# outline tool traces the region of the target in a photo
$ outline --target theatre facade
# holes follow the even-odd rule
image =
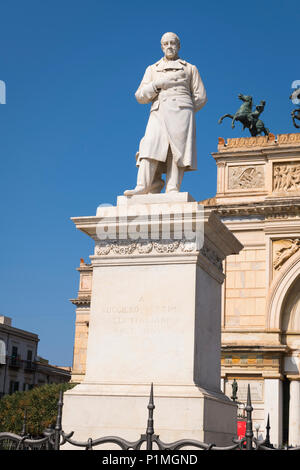
[[[245,247],[238,255],[227,256],[223,267],[226,277],[223,287],[222,330],[222,389],[228,396],[232,396],[232,383],[235,378],[238,385],[237,400],[242,403],[246,401],[246,387],[250,384],[254,411],[253,416],[255,425],[260,426],[258,434],[264,436],[268,414],[271,427],[271,441],[277,445],[287,441],[291,445],[300,445],[300,144],[300,133],[243,138],[219,139],[218,152],[212,153],[217,165],[217,189],[216,196],[199,203],[218,213],[221,219]],[[92,286],[92,267],[82,260],[78,269],[80,276],[80,284],[77,298],[71,300],[76,307],[76,322],[72,382],[81,382],[84,376],[89,325],[89,315]]]

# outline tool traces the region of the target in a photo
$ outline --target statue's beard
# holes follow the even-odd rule
[[[172,49],[168,50],[167,50],[165,54],[165,57],[168,59],[174,59],[177,55],[176,51]]]

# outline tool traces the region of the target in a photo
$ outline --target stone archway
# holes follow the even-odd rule
[[[278,343],[286,346],[287,350],[282,361],[282,398],[281,408],[282,412],[283,426],[288,428],[283,430],[288,437],[289,445],[300,445],[300,255],[296,252],[284,265],[276,275],[271,286],[267,304],[267,327],[269,331],[278,332]]]
[[[300,275],[300,254],[296,253],[290,260],[289,259],[280,271],[275,277],[270,287],[267,303],[267,321],[266,326],[268,330],[282,332],[283,322],[283,308],[286,303],[289,296],[289,293],[295,281]],[[300,330],[300,322],[299,324],[299,332]]]
[[[300,347],[300,343],[299,343],[292,338],[297,335],[298,332],[300,338],[300,273],[290,287],[287,292],[284,300],[282,304],[281,313],[281,331],[286,337],[287,345],[293,348],[296,347],[296,348]],[[287,337],[291,336],[291,338]]]

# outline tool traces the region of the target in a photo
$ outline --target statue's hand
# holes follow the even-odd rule
[[[169,86],[169,81],[163,78],[162,78],[154,81],[154,85],[157,90],[162,90],[160,89],[166,90]]]

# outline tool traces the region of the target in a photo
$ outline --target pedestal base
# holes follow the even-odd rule
[[[218,445],[229,445],[236,434],[236,406],[220,390],[221,310],[221,288],[224,277],[222,262],[227,255],[239,252],[242,246],[215,214],[203,209],[186,193],[158,195],[119,197],[117,207],[99,207],[95,217],[73,219],[78,227],[96,241],[95,252],[91,258],[93,266],[93,278],[85,381],[66,393],[63,417],[63,428],[65,432],[75,431],[74,439],[83,441],[113,435],[132,441],[138,440],[146,431],[150,382],[154,383],[155,407],[155,432],[166,442],[190,438]]]
[[[141,434],[146,433],[150,385],[80,384],[64,394],[63,428],[65,432],[74,431],[74,440],[86,441],[89,437],[93,439],[106,436],[117,436],[133,442],[139,439]],[[171,442],[181,439],[194,439],[207,443],[213,443],[220,446],[232,444],[232,438],[236,436],[236,405],[232,402],[222,393],[211,392],[192,385],[159,385],[154,387],[154,430],[163,442]],[[108,444],[98,449],[117,449],[118,447],[112,444]]]

